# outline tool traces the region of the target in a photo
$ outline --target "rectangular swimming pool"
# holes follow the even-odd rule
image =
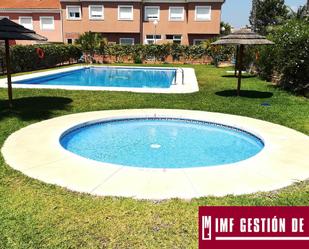
[[[78,69],[44,76],[27,79],[13,82],[16,84],[29,84],[42,85],[65,86],[79,86],[102,87],[116,87],[139,88],[168,88],[176,82],[176,69],[166,69],[144,68],[109,67],[84,67]]]
[[[94,65],[81,66],[80,65],[39,72],[32,72],[22,75],[12,77],[13,88],[36,89],[51,89],[101,91],[121,91],[145,93],[193,93],[199,90],[197,79],[193,68],[184,67],[149,67],[143,66],[139,67],[133,66],[104,66]],[[0,88],[7,88],[7,79],[0,79]]]

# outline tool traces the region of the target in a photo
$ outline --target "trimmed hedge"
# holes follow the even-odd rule
[[[76,62],[82,55],[82,51],[77,47],[72,45],[56,44],[52,44],[48,45],[20,45],[12,46],[11,49],[12,71],[15,72],[19,72],[30,71],[34,70],[54,67],[61,64],[68,63]],[[37,51],[37,47],[38,48],[42,49],[44,53],[44,58],[39,58]]]
[[[151,59],[156,59],[157,61],[166,62],[168,61],[168,57],[172,57],[172,62],[180,61],[185,63],[189,63],[193,61],[202,60],[208,57],[215,58],[216,61],[220,61],[227,60],[230,58],[234,51],[230,49],[222,48],[216,48],[205,43],[205,44],[189,46],[172,43],[167,43],[165,44],[157,45],[153,44],[149,45],[143,45],[139,44],[133,45],[105,44],[99,48],[95,51],[97,55],[115,57],[115,62],[122,62],[129,58],[136,63],[140,63],[143,61]]]
[[[211,46],[211,42],[216,40],[214,39],[208,40],[199,45],[188,46],[175,43],[154,44],[142,45],[141,44],[131,45],[109,44],[107,40],[97,33],[88,31],[82,34],[79,39],[76,40],[76,44],[84,53],[84,59],[86,62],[111,63],[115,62],[119,63],[124,62],[129,62],[142,63],[148,60],[152,61],[154,60],[165,63],[171,62],[190,63],[202,63],[214,61],[216,65],[221,61],[225,61],[230,59],[234,51],[230,48],[222,47],[217,47]]]

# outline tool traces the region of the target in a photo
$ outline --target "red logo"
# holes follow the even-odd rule
[[[239,249],[246,248],[255,249],[253,248],[266,249],[272,247],[276,248],[280,246],[280,248],[309,248],[309,207],[199,207],[199,248],[216,249],[225,248],[235,248]]]

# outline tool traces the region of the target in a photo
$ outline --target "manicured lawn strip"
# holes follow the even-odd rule
[[[134,200],[129,198],[97,197],[72,192],[28,178],[5,164],[2,156],[0,156],[0,248],[190,248],[197,248],[197,210],[199,205],[309,205],[309,182],[300,182],[279,191],[239,196],[213,197],[201,198],[188,201],[175,199],[163,202]],[[120,92],[74,91],[34,89],[14,89],[15,106],[12,111],[7,109],[7,96],[6,89],[0,89],[0,145],[2,146],[6,138],[13,132],[32,123],[62,115],[79,112],[114,109],[135,108],[168,108],[202,110],[248,116],[284,125],[309,135],[309,105],[307,99],[292,95],[254,77],[245,78],[242,86],[244,97],[239,98],[231,96],[236,86],[236,79],[228,76],[225,69],[217,69],[211,66],[194,65],[200,85],[200,92],[180,95],[144,94]],[[265,102],[270,103],[269,107],[260,106]]]

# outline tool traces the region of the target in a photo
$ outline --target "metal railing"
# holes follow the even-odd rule
[[[176,69],[181,71],[181,77],[182,85],[184,85],[184,70],[185,69],[181,68]]]
[[[176,71],[176,75],[173,85],[177,85],[177,84],[178,81],[176,80],[180,77],[177,75],[181,75],[181,81],[183,86],[184,84],[184,72],[183,68],[177,68]],[[180,69],[181,74],[177,73],[179,72]]]

